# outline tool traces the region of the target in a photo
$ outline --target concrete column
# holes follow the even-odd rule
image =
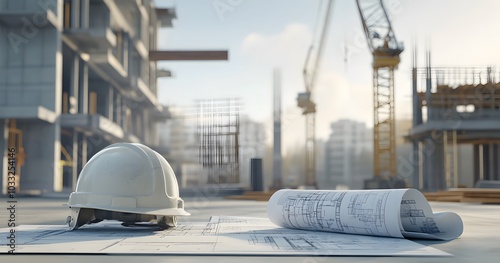
[[[0,119],[0,174],[1,176],[0,180],[0,184],[1,194],[7,194],[7,179],[8,175],[7,168],[8,153],[7,149],[8,143],[8,132],[7,119]]]
[[[54,94],[52,95],[54,98],[54,107],[53,109],[56,114],[59,115],[62,113],[62,105],[63,83],[63,41],[61,41],[63,34],[61,30],[55,30],[56,34],[56,38],[53,41],[56,48],[55,60],[54,62],[55,66],[54,87]],[[60,16],[63,16],[63,1],[54,1],[53,4],[57,5],[53,7],[59,12]],[[59,21],[62,22],[62,17]]]
[[[139,134],[138,135],[137,115],[134,107],[133,106],[129,108],[130,122],[130,132],[136,136],[136,138]]]
[[[63,153],[63,148],[67,151],[70,156],[72,156],[72,144],[73,140],[72,136],[61,136],[60,141],[61,139],[60,148],[61,146],[61,151],[60,158],[65,161],[68,160],[64,154]],[[72,174],[70,170],[69,172],[67,167],[63,167],[61,170],[63,183],[63,188],[71,188],[72,186]]]
[[[494,175],[493,180],[500,180],[500,148],[498,144],[494,144],[493,147],[494,147],[493,156],[494,154],[493,161],[493,165]]]
[[[484,175],[484,179],[487,180],[491,180],[492,174],[492,168],[493,162],[492,157],[492,149],[491,144],[484,144],[483,147],[483,159]]]
[[[62,168],[60,163],[61,157],[61,136],[60,131],[61,133],[60,118],[52,125],[52,129],[51,131],[54,137],[52,144],[54,148],[53,153],[53,160],[54,167],[52,175],[53,175],[53,188],[49,191],[60,192],[63,190],[63,179]]]
[[[148,117],[149,113],[147,109],[141,109],[140,115],[142,128],[141,127],[142,132],[142,136],[141,140],[146,144],[149,144],[150,140],[149,141],[150,134],[149,136],[148,125],[149,125],[148,121]]]
[[[90,9],[89,0],[80,0],[80,27],[83,29],[88,29],[89,27],[89,23],[90,15],[89,11]]]
[[[122,128],[123,128],[122,113],[122,98],[120,93],[119,92],[115,92],[116,96],[113,106],[115,113],[115,115],[114,122],[120,126]]]
[[[424,180],[424,191],[435,191],[445,189],[446,185],[444,173],[444,148],[442,142],[438,142],[428,137],[423,143],[424,172],[423,174]]]
[[[79,172],[78,167],[79,154],[78,147],[78,134],[77,132],[73,130],[72,147],[72,159],[73,157],[72,164],[72,191],[76,190],[76,186]]]
[[[79,72],[80,72],[79,68],[80,64],[78,55],[74,52],[72,55],[72,62],[70,65],[71,68],[70,73],[70,78],[69,99],[69,112],[70,114],[74,114],[78,113],[79,90],[78,85],[79,87]]]
[[[78,157],[79,157],[77,169],[78,170],[78,174],[80,173],[87,161],[87,152],[88,148],[87,141],[87,136],[83,134],[80,133],[78,136],[79,140],[78,150],[79,154]]]
[[[477,174],[478,172],[477,180],[480,180],[481,168],[482,167],[483,180],[499,180],[499,149],[498,145],[494,144],[483,144],[481,152],[481,147],[478,146],[478,155],[477,159],[478,165],[478,169]],[[482,161],[481,157],[482,155]]]
[[[433,110],[430,103],[432,94],[431,92],[432,86],[432,74],[430,66],[427,66],[426,69],[426,97],[427,107],[426,105],[427,111],[427,120],[431,120],[434,116],[433,115]]]
[[[413,110],[413,116],[412,120],[413,124],[414,127],[423,123],[422,112],[420,101],[418,95],[418,88],[417,90],[418,85],[417,70],[416,66],[414,65],[412,69],[412,87],[413,95],[412,93],[413,98],[412,102]]]
[[[481,181],[481,175],[480,166],[481,168],[480,161],[480,155],[479,150],[480,148],[478,144],[474,144],[473,147],[473,163],[474,169],[473,167],[474,175],[474,181],[473,179],[474,186],[480,179]]]
[[[445,150],[445,142],[446,136],[443,136],[443,141],[440,143],[436,145],[436,160],[435,158],[436,164],[436,172],[434,176],[436,180],[436,189],[439,190],[446,190],[447,188],[446,177],[445,175],[446,171],[445,166],[446,168],[445,158],[446,154],[447,154]]]
[[[84,167],[88,160],[88,145],[87,136],[82,134],[81,143],[81,150],[80,148],[81,154],[81,166],[83,170],[83,166]]]
[[[412,187],[418,189],[420,184],[419,178],[420,166],[420,156],[419,141],[414,139],[413,144],[413,153],[411,161],[410,159],[413,169],[412,178],[411,183],[412,181]]]
[[[122,45],[123,54],[122,58],[123,58],[122,64],[124,68],[127,72],[129,72],[129,68],[130,50],[129,52],[130,47],[129,42],[130,38],[129,34],[125,33],[122,33]]]
[[[497,165],[498,167],[498,148],[496,144],[489,144],[489,155],[487,161],[488,159],[489,179],[492,180],[498,180]]]
[[[71,0],[71,28],[80,28],[80,20],[81,22],[80,15],[80,0]]]
[[[145,128],[143,124],[143,112],[142,110],[138,108],[134,108],[135,112],[136,133],[136,137],[137,135],[141,142],[142,143],[144,143],[144,130]]]
[[[151,115],[150,111],[148,109],[144,109],[143,114],[143,119],[144,127],[143,131],[144,137],[144,142],[147,144],[155,145],[159,145],[159,142],[156,142],[156,140],[154,140],[153,130],[151,126],[151,122],[152,122],[150,117]]]
[[[88,66],[86,62],[80,61],[79,80],[79,95],[78,112],[82,114],[88,114],[88,98],[89,94],[88,85]]]
[[[108,86],[108,102],[107,109],[108,107],[107,114],[108,119],[112,120],[113,122],[114,118],[113,119],[114,111],[114,106],[113,102],[114,96],[114,90],[112,86]]]

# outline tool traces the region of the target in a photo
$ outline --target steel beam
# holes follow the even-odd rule
[[[187,50],[169,51],[163,51],[157,50],[155,51],[149,51],[149,57],[150,61],[193,61],[216,60],[228,60],[228,50],[207,50],[191,51]]]

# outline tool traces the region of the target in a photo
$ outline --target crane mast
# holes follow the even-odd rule
[[[305,186],[317,188],[316,181],[316,150],[315,127],[315,123],[316,105],[312,98],[314,88],[318,70],[322,56],[330,18],[333,2],[333,0],[328,0],[321,32],[315,56],[312,58],[314,47],[313,43],[310,47],[307,54],[303,71],[303,75],[306,91],[298,94],[297,101],[297,105],[302,109],[302,113],[305,117],[306,134],[305,151],[305,163],[306,167],[305,172]]]
[[[400,60],[399,56],[404,49],[401,43],[397,42],[390,20],[383,2],[383,0],[356,0],[358,9],[369,48],[373,56],[373,105],[374,109],[373,113],[374,125],[373,131],[374,155],[374,176],[381,179],[396,178],[396,151],[395,128],[394,91],[394,70],[398,67]]]

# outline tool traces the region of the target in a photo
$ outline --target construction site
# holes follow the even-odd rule
[[[166,147],[159,144],[158,124],[170,118],[168,107],[159,103],[157,96],[158,90],[157,79],[170,76],[170,71],[158,68],[156,61],[169,60],[227,60],[227,51],[179,51],[157,50],[159,29],[172,26],[172,20],[176,18],[175,9],[156,8],[151,0],[140,4],[133,0],[116,3],[112,1],[37,1],[2,1],[0,8],[3,37],[9,32],[12,38],[2,37],[1,67],[2,81],[0,88],[2,101],[0,105],[1,133],[0,147],[4,153],[0,167],[2,174],[2,193],[7,194],[7,148],[16,148],[18,160],[16,164],[16,191],[28,194],[69,191],[75,189],[78,175],[87,161],[96,153],[112,143],[126,141],[146,144],[164,153]],[[40,20],[38,25],[21,21],[26,15]],[[12,42],[14,37],[31,39],[26,42]]]
[[[191,213],[193,219],[179,219],[183,223],[225,213],[231,216],[269,216],[264,207],[280,189],[312,191],[386,190],[417,189],[437,211],[450,211],[463,217],[464,235],[454,243],[418,241],[425,246],[433,246],[457,257],[431,258],[427,261],[470,261],[475,253],[492,262],[500,256],[489,239],[499,241],[489,229],[497,232],[500,198],[500,69],[495,44],[473,51],[481,54],[469,55],[472,41],[483,42],[478,36],[489,30],[477,30],[478,35],[455,45],[444,32],[460,30],[471,33],[485,25],[449,16],[462,26],[416,24],[415,19],[431,5],[444,9],[451,0],[444,3],[379,0],[332,0],[300,1],[294,6],[279,0],[267,2],[216,0],[200,4],[166,0],[2,0],[0,5],[0,196],[5,204],[15,197],[20,207],[24,201],[27,209],[18,213],[22,224],[56,225],[62,223],[51,217],[65,213],[58,205],[63,198],[72,210],[70,197],[87,185],[100,188],[99,197],[87,197],[74,201],[103,199],[107,194],[105,184],[114,172],[100,175],[103,184],[82,179],[85,174],[111,171],[107,164],[120,166],[124,175],[116,184],[123,185],[118,192],[129,194],[137,190],[133,183],[149,186],[146,181],[128,179],[127,172],[147,173],[159,170],[174,177],[159,188],[170,198],[178,216]],[[141,158],[105,161],[99,155],[115,147],[123,147],[159,161],[147,161],[152,168],[133,164]],[[132,210],[109,210],[120,214],[89,214],[84,210],[73,210],[67,221],[72,231],[84,225],[75,214],[87,215],[89,224],[100,220],[123,219]],[[456,3],[459,16],[474,15],[492,9],[478,3],[475,10],[467,3]],[[350,199],[349,213],[374,213],[375,209],[363,210],[356,199]],[[141,202],[116,196],[109,204],[140,206]],[[158,219],[164,229],[177,225],[177,217]],[[322,262],[324,258],[296,256],[292,260]],[[338,224],[340,204],[322,215],[334,214]],[[42,262],[56,262],[58,251],[44,257]],[[196,256],[179,253],[189,261],[198,260]],[[433,13],[428,20],[434,23],[442,18]],[[262,243],[284,244],[267,237]],[[261,255],[267,262],[272,260],[270,253]],[[92,167],[87,164],[100,160],[104,163]],[[3,228],[8,216],[0,213]],[[372,220],[362,214],[364,226]],[[415,255],[404,260],[421,262]],[[134,224],[154,214],[134,219]],[[345,257],[340,261],[355,261],[360,259]],[[402,206],[416,199],[394,203]],[[311,207],[307,213],[321,215]],[[262,242],[253,238],[249,243]]]
[[[457,167],[457,146],[463,144],[467,144],[473,146],[473,158],[472,162],[474,183],[484,180],[499,181],[499,164],[498,140],[499,124],[498,119],[500,98],[497,93],[500,87],[496,79],[498,75],[492,67],[478,68],[454,68],[432,67],[431,62],[431,57],[429,53],[426,67],[420,69],[416,63],[412,71],[413,87],[413,127],[409,136],[413,143],[413,147],[424,154],[415,162],[419,164],[414,177],[414,186],[431,191],[442,190],[459,187],[459,179],[461,171]]]
[[[307,50],[302,72],[305,91],[298,94],[296,103],[304,117],[304,145],[300,171],[292,179],[284,165],[282,132],[288,132],[282,125],[283,91],[280,68],[274,68],[272,88],[267,95],[273,99],[272,136],[263,134],[263,125],[244,118],[245,101],[238,98],[211,98],[193,97],[191,107],[183,109],[160,104],[158,79],[172,77],[171,71],[159,66],[161,61],[228,61],[228,50],[162,50],[158,49],[159,29],[171,27],[177,17],[175,8],[156,8],[150,0],[141,4],[129,0],[119,5],[111,1],[54,1],[32,5],[25,1],[4,1],[1,6],[3,31],[22,36],[32,25],[36,30],[29,42],[13,42],[12,38],[5,38],[2,43],[1,122],[3,158],[2,167],[2,193],[7,194],[7,148],[15,148],[18,152],[16,187],[17,193],[36,194],[55,192],[71,192],[85,163],[96,153],[108,145],[117,142],[138,142],[151,146],[170,160],[183,187],[209,185],[223,185],[231,189],[268,191],[285,187],[370,189],[412,187],[428,193],[461,187],[472,187],[483,180],[485,185],[495,185],[499,178],[498,115],[500,99],[497,95],[499,74],[494,67],[441,67],[433,65],[430,50],[426,51],[425,68],[419,65],[416,46],[406,51],[393,28],[387,8],[379,1],[355,1],[368,50],[372,55],[372,113],[373,127],[359,127],[352,131],[364,136],[349,138],[355,144],[343,145],[343,129],[350,129],[350,122],[332,125],[332,134],[326,143],[316,137],[317,124],[315,90],[325,51],[329,49],[327,41],[331,29],[334,1],[325,1],[317,15],[316,34]],[[412,128],[396,135],[395,78],[402,52],[413,52],[413,63],[411,71],[412,87],[397,87],[412,91]],[[399,169],[397,145],[410,144],[411,175]],[[473,171],[461,172],[459,150],[460,145],[471,145],[472,160],[466,160]],[[39,26],[21,21],[16,15],[20,12],[40,17]],[[264,166],[251,170],[251,158],[264,159]],[[371,152],[373,156],[359,163],[359,154]],[[367,167],[356,171],[349,168],[364,163]],[[272,158],[267,159],[267,144]],[[250,147],[257,150],[245,155]]]

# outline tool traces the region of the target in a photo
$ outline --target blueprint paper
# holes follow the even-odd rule
[[[451,240],[461,235],[463,231],[463,223],[460,217],[454,213],[433,213],[431,208],[424,196],[418,191],[414,189],[359,190],[336,191],[330,190],[278,190],[270,199],[267,206],[268,218],[275,224],[281,227],[318,231],[404,238],[420,238],[442,240]]]
[[[16,231],[17,236],[16,253],[39,253],[84,254],[88,253],[107,254],[144,254],[167,255],[225,255],[326,256],[344,255],[353,256],[450,256],[448,253],[404,239],[308,231],[278,227],[265,218],[234,217],[214,216],[209,222],[191,223],[180,223],[177,227],[161,231],[152,228],[142,227],[123,227],[118,223],[105,221],[97,224],[86,225],[76,231],[70,231],[67,226],[34,226],[30,225],[18,227]],[[4,241],[9,229],[0,229],[0,240]],[[4,242],[0,248],[0,253],[6,253],[8,248]]]

